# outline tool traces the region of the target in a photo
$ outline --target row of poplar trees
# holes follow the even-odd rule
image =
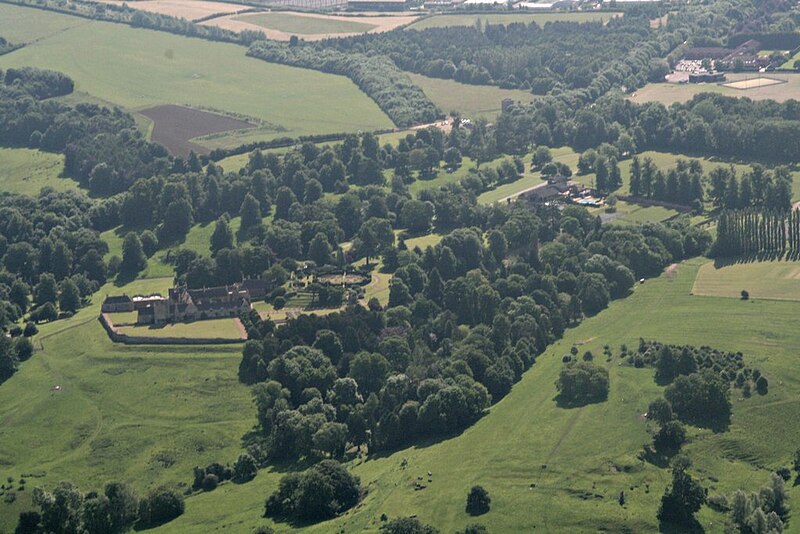
[[[712,249],[713,255],[720,257],[749,255],[763,253],[773,253],[800,252],[800,212],[794,210],[783,212],[751,210],[741,211],[723,211],[719,218],[717,228],[717,237]]]

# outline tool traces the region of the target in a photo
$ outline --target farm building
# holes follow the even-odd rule
[[[410,7],[413,3],[409,0],[348,0],[347,5],[348,9],[356,11],[402,11]]]
[[[225,286],[192,290],[184,288],[170,288],[168,298],[154,301],[138,310],[137,324],[160,324],[168,322],[175,322],[227,317],[232,317],[251,309],[251,300],[248,291],[237,284],[230,286]]]
[[[111,296],[107,295],[101,306],[101,311],[104,313],[127,312],[134,311],[134,307],[133,300],[128,295],[124,294],[123,295]]]
[[[690,73],[688,79],[689,83],[715,83],[724,81],[725,77],[724,73],[718,72],[697,72],[695,73]]]
[[[548,3],[530,2],[525,1],[514,4],[515,9],[520,9],[534,11],[546,11],[555,9],[555,3]]]

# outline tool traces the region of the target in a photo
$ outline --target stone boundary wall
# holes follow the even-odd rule
[[[208,345],[231,344],[240,344],[245,342],[245,339],[218,338],[188,338],[133,336],[121,333],[115,330],[113,323],[106,313],[102,313],[98,319],[111,340],[116,343],[120,343],[132,345],[144,345],[148,344],[157,345]]]

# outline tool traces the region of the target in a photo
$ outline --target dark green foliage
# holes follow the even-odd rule
[[[266,500],[265,516],[293,520],[318,521],[330,518],[353,507],[359,501],[361,489],[359,479],[349,473],[345,467],[333,460],[324,460],[302,473],[290,473],[282,478],[276,491]]]
[[[145,527],[153,527],[161,525],[173,520],[183,514],[185,509],[183,494],[165,487],[161,487],[153,491],[141,500],[139,511],[139,524]]]
[[[480,485],[472,487],[467,497],[466,510],[467,513],[473,516],[481,515],[486,513],[490,510],[491,499],[487,491]]]
[[[416,518],[410,518],[404,517],[402,518],[396,518],[381,526],[380,530],[381,534],[438,534],[439,530],[429,525],[424,524]]]
[[[608,371],[604,368],[585,361],[583,362],[571,362],[563,368],[556,383],[556,387],[559,393],[558,398],[559,404],[570,406],[579,406],[594,402],[602,402],[607,398],[609,385]]]
[[[120,267],[120,273],[127,276],[134,275],[146,267],[147,263],[147,258],[143,250],[143,246],[139,237],[135,232],[129,232],[124,239],[122,249],[123,253],[122,260]]]
[[[658,518],[661,522],[686,527],[692,527],[695,522],[694,515],[706,501],[705,492],[698,482],[693,479],[684,466],[680,466],[673,469],[671,485],[667,487],[661,501],[658,513]]]
[[[729,398],[729,387],[727,383],[722,381],[719,376],[712,371],[706,370],[696,373],[679,376],[665,391],[664,396],[671,405],[677,417],[684,421],[694,424],[719,429],[726,429],[729,423],[731,412],[731,404]]]
[[[245,453],[240,455],[236,462],[234,464],[233,469],[232,480],[237,483],[246,483],[256,477],[258,471],[258,467],[256,461],[250,454]]]
[[[678,451],[686,439],[686,433],[682,424],[678,421],[673,420],[664,423],[654,437],[653,443],[656,451],[662,454],[673,454]]]

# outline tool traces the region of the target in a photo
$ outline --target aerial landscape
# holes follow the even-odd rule
[[[800,328],[800,4],[778,0],[0,0],[0,534],[239,533],[465,534],[551,532],[800,534]]]

